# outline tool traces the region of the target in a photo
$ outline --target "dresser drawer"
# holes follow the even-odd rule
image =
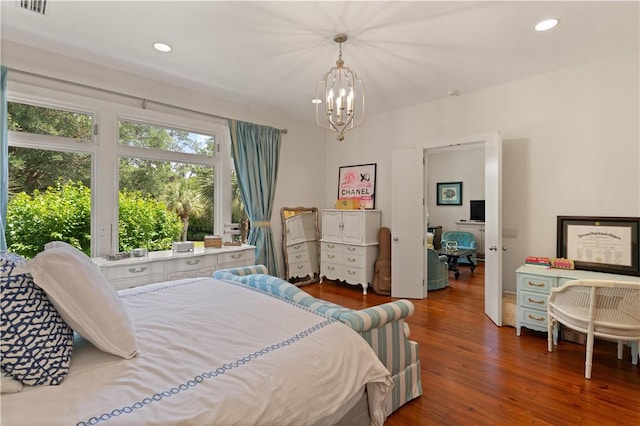
[[[321,264],[321,275],[323,275],[330,279],[344,279],[344,268],[341,264],[337,263],[328,262],[322,261]]]
[[[113,280],[109,281],[111,283],[115,290],[119,290],[136,287],[149,284],[165,281],[164,277],[165,277],[164,273],[158,273],[156,274],[144,275],[129,277],[131,278]]]
[[[287,254],[290,261],[299,261],[304,258],[312,256],[317,256],[317,241],[311,241],[288,246],[287,247]]]
[[[308,252],[308,246],[311,244],[316,244],[315,240],[312,242],[302,242],[297,244],[293,244],[286,247],[288,253]]]
[[[361,267],[355,267],[347,265],[344,268],[345,273],[344,274],[345,279],[348,283],[353,284],[360,284],[369,282],[365,269]]]
[[[307,261],[289,263],[289,277],[301,277],[312,276],[318,272],[317,267],[313,269],[311,262]]]
[[[354,256],[358,256],[362,257],[365,256],[367,246],[358,246],[346,245],[345,247],[344,245],[344,250],[345,254]]]
[[[215,256],[194,256],[190,257],[186,257],[181,259],[174,259],[167,261],[167,274],[180,271],[191,271],[200,269],[205,268],[211,268],[215,269],[217,264]]]
[[[331,242],[322,242],[321,245],[321,251],[324,252],[342,252],[343,246],[342,244],[339,244]]]
[[[136,277],[146,276],[156,274],[164,274],[164,264],[161,262],[146,262],[148,263],[143,263],[113,266],[102,270],[107,280],[112,281],[122,279],[128,279]]]
[[[519,294],[519,306],[526,307],[536,309],[544,310],[546,312],[547,307],[548,295],[538,293],[522,291]]]
[[[254,254],[254,250],[245,250],[241,251],[238,251],[218,254],[218,270],[221,266],[228,267],[227,265],[252,265],[255,263]]]
[[[167,272],[167,280],[175,280],[187,278],[204,277],[211,277],[216,268],[213,266],[209,266],[209,267],[192,270],[172,271]]]
[[[556,279],[554,277],[550,277],[534,275],[523,274],[518,276],[518,286],[519,290],[526,291],[549,294],[551,289],[555,286]]]
[[[336,263],[342,263],[343,258],[343,254],[342,251],[338,250],[325,250],[323,247],[321,254],[321,261],[323,262]]]
[[[366,266],[365,263],[365,259],[364,257],[352,254],[345,254],[343,264],[348,267],[353,268],[363,268]]]
[[[547,312],[545,311],[528,308],[521,308],[520,311],[521,316],[520,320],[524,325],[529,324],[543,328],[546,332],[547,324]]]

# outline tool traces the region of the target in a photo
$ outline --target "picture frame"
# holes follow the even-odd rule
[[[437,183],[437,205],[447,205],[462,206],[462,192],[463,186],[462,182],[444,182],[442,183]]]
[[[557,216],[557,257],[570,259],[574,261],[575,269],[635,276],[640,276],[640,258],[638,250],[638,246],[640,239],[640,218],[636,217],[575,216]]]
[[[370,164],[365,164],[339,167],[338,194],[338,200],[348,199],[353,200],[358,200],[360,204],[360,208],[367,209],[375,209],[376,168],[378,163],[372,163]]]

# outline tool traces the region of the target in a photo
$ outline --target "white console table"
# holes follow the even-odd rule
[[[109,261],[104,258],[91,258],[108,281],[118,290],[164,281],[203,276],[211,276],[215,270],[227,268],[253,265],[255,261],[255,246],[244,245],[240,246],[228,246],[220,248],[197,248],[190,252],[174,252],[170,250],[150,252],[146,257],[133,257],[120,260]]]

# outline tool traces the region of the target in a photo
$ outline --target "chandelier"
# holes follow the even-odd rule
[[[346,34],[338,34],[334,36],[334,41],[339,44],[339,54],[335,67],[331,68],[317,84],[316,89],[316,98],[314,102],[316,106],[316,123],[320,126],[334,131],[338,134],[337,140],[342,141],[346,132],[360,126],[364,123],[364,109],[365,105],[364,94],[365,90],[363,81],[357,77],[356,73],[345,67],[342,58],[342,43],[346,42],[348,38]],[[321,106],[322,102],[324,106],[324,119],[321,119]]]

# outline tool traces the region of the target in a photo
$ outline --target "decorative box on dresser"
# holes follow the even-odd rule
[[[317,219],[316,212],[304,212],[290,217],[285,220],[286,244],[285,248],[287,258],[286,267],[287,265],[286,279],[308,277],[313,278],[319,274],[318,240],[317,235]]]
[[[640,277],[580,270],[546,269],[523,265],[516,270],[517,284],[517,309],[516,328],[518,337],[520,335],[522,326],[537,331],[547,332],[547,301],[552,288],[560,286],[570,280],[583,279],[596,279],[635,282],[640,282]],[[553,329],[553,342],[557,344],[557,328]]]
[[[197,248],[191,252],[155,251],[143,257],[132,257],[120,260],[109,261],[104,258],[96,258],[92,259],[106,279],[113,285],[116,290],[140,286],[157,282],[186,278],[211,276],[215,270],[243,266],[249,266],[255,264],[255,246],[243,245],[241,246],[230,246],[219,248]]]
[[[381,212],[377,210],[343,210],[327,209],[322,211],[322,228],[320,277],[334,280],[340,280],[352,285],[363,285],[363,294],[367,295],[367,287],[372,283],[373,275],[373,266],[376,259],[378,246],[377,235],[381,225]]]

